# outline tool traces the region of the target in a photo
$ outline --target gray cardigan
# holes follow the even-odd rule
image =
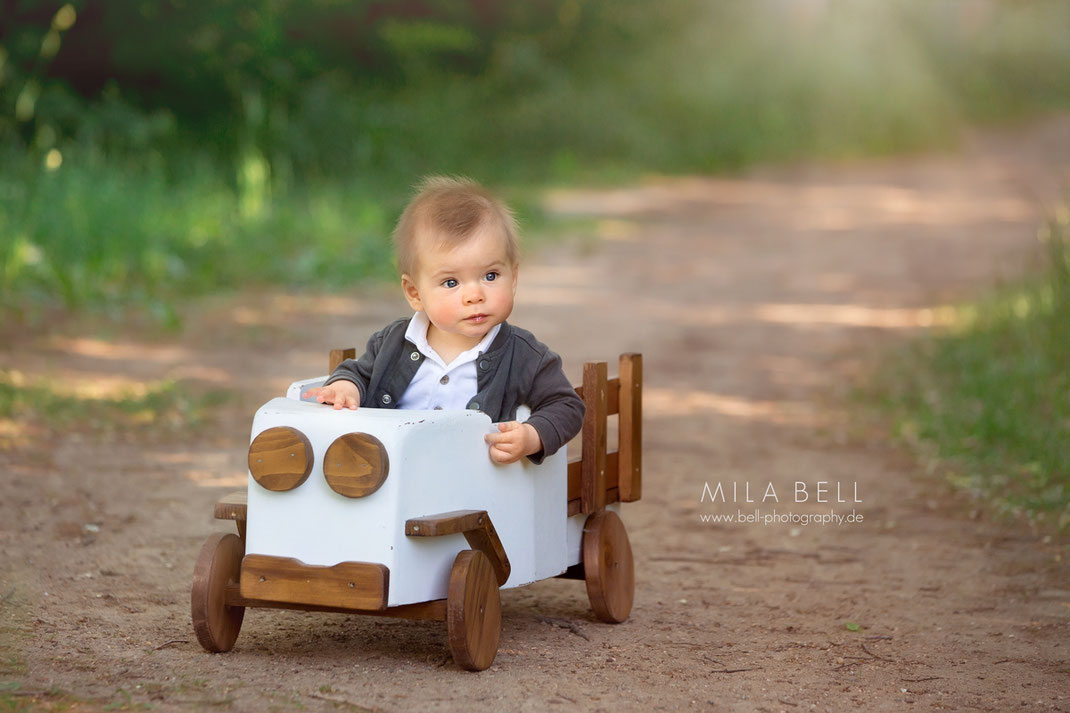
[[[527,421],[539,434],[544,450],[529,457],[536,463],[557,451],[581,430],[585,406],[563,373],[560,358],[526,330],[509,325],[506,321],[486,352],[477,357],[477,392],[468,405],[469,409],[482,411],[495,422],[515,420],[518,405],[527,405],[533,410]],[[370,337],[364,354],[358,360],[348,359],[336,368],[325,384],[347,379],[357,385],[361,395],[360,407],[395,408],[425,358],[404,336],[410,319],[398,319]]]

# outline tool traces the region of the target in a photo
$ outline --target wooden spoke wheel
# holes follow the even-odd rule
[[[457,555],[451,570],[447,599],[447,630],[450,649],[455,662],[465,669],[477,671],[486,669],[492,664],[497,654],[501,630],[501,614],[500,593],[493,568],[487,556],[478,550],[464,550]]]
[[[199,642],[209,652],[227,652],[233,647],[241,627],[245,610],[244,606],[226,606],[226,585],[238,583],[245,545],[237,535],[230,533],[216,533],[209,537],[202,547],[195,566],[191,595],[191,612],[194,629]]]
[[[585,581],[590,602],[596,616],[602,621],[609,623],[620,623],[628,618],[633,604],[634,592],[634,569],[631,547],[624,524],[615,512],[606,509],[590,514],[585,524],[582,542],[582,555]]]

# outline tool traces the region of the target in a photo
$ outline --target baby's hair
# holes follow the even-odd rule
[[[417,193],[405,208],[393,233],[399,269],[402,274],[414,274],[419,248],[417,237],[419,233],[436,236],[439,245],[452,247],[462,243],[483,227],[489,224],[499,229],[505,244],[506,255],[509,262],[515,265],[519,258],[517,228],[513,214],[508,207],[475,181],[461,177],[427,176],[417,185]]]

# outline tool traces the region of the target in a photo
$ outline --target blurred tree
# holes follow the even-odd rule
[[[0,46],[7,58],[7,83],[0,82],[0,97],[25,144],[29,144],[43,124],[59,136],[76,136],[84,128],[78,101],[111,103],[111,118],[122,121],[123,105],[159,119],[130,132],[134,149],[143,146],[136,136],[178,129],[189,138],[242,162],[252,149],[289,174],[294,161],[310,167],[327,158],[319,150],[302,157],[303,126],[292,126],[291,117],[308,113],[303,104],[328,99],[333,111],[351,108],[342,97],[347,93],[366,97],[360,115],[384,95],[455,77],[488,77],[496,91],[521,91],[575,68],[578,59],[607,43],[635,43],[639,32],[651,33],[650,15],[638,2],[543,0],[527,3],[497,3],[486,0],[407,0],[403,2],[314,0],[73,0],[0,0]],[[88,127],[94,140],[107,142],[107,121]],[[59,42],[55,21],[61,11],[72,18]],[[43,106],[31,108],[43,90],[52,96]],[[341,121],[361,123],[360,117],[342,116]]]

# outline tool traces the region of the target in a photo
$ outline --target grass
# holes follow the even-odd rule
[[[5,693],[0,693],[0,712],[5,713],[23,713],[32,710],[33,702],[19,698],[13,695]]]
[[[55,170],[36,167],[23,157],[21,168],[0,170],[0,310],[29,319],[49,308],[110,310],[121,320],[124,309],[146,310],[162,323],[176,320],[174,305],[179,298],[248,283],[339,287],[360,279],[388,273],[391,263],[387,224],[391,201],[366,185],[337,183],[292,193],[274,202],[266,186],[241,189],[231,187],[209,168],[190,170],[177,180],[147,167],[118,167],[74,151],[65,165]]]
[[[1048,251],[1046,272],[1024,283],[1003,289],[982,300],[956,308],[952,329],[921,341],[879,380],[878,392],[894,417],[898,435],[931,461],[953,486],[974,494],[1004,515],[1024,516],[1063,531],[1070,527],[1070,216],[1064,208],[1039,231]]]
[[[100,394],[80,394],[69,384],[55,383],[40,379],[33,380],[16,371],[0,370],[0,425],[5,420],[24,426],[28,424],[45,424],[52,429],[84,426],[96,431],[113,431],[117,429],[160,429],[173,431],[203,426],[210,423],[211,409],[227,397],[216,390],[200,396],[181,384],[167,380]],[[0,444],[4,435],[0,433]]]

